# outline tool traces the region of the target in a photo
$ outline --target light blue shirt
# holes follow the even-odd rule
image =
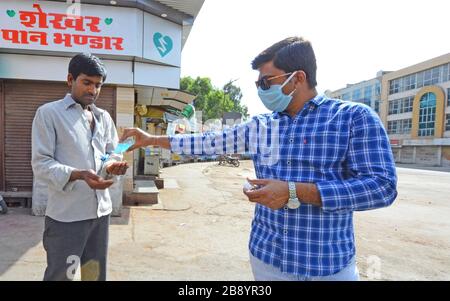
[[[107,178],[107,174],[101,159],[103,155],[112,153],[118,143],[118,135],[113,121],[108,112],[93,105],[91,107],[95,122],[95,128],[92,133],[86,114],[81,105],[75,102],[69,94],[64,99],[43,105],[37,111],[33,122],[32,133],[32,166],[35,177],[48,185],[48,199],[46,211],[46,215],[53,219],[63,222],[72,222],[98,218],[110,214],[112,210],[112,204],[109,189],[103,190],[93,190],[82,180],[69,182],[71,174],[75,169],[86,170],[93,170],[102,177]],[[120,156],[111,156],[109,160],[121,160]]]

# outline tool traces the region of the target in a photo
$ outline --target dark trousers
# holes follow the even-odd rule
[[[54,220],[49,217],[45,217],[45,227],[43,237],[43,244],[47,254],[47,266],[44,277],[44,281],[71,281],[76,273],[79,263],[81,267],[81,277],[83,281],[106,281],[107,252],[109,229],[109,215],[96,219],[66,223]]]

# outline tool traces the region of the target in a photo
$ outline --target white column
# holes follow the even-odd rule
[[[133,127],[134,125],[134,112],[135,92],[134,88],[118,87],[116,92],[116,106],[117,116],[116,127],[118,131],[119,137],[121,136],[124,128]],[[111,194],[113,205],[113,216],[120,216],[122,207],[123,192],[129,192],[133,191],[133,153],[126,153],[124,156],[124,160],[128,162],[130,167],[123,179]]]
[[[441,166],[442,166],[442,146],[438,146],[437,157],[438,155],[438,165]]]

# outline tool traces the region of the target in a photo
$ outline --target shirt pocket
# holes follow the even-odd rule
[[[301,157],[304,159],[310,160],[310,164],[316,168],[325,172],[327,170],[337,168],[345,161],[349,143],[349,134],[348,127],[344,124],[332,123],[328,123],[321,126],[319,126],[315,131],[304,137],[304,146],[302,152],[303,156]]]
[[[80,127],[79,124],[76,124],[72,127],[67,127],[63,126],[55,128],[57,137],[56,142],[56,149],[64,153],[70,153],[75,151],[79,151],[86,152],[89,148],[89,138],[87,132],[84,128]]]

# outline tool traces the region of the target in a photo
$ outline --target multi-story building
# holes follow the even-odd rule
[[[380,115],[388,132],[396,161],[402,163],[412,163],[436,166],[450,166],[450,53],[394,72],[386,74],[382,77],[382,88],[381,99],[382,103]]]
[[[378,113],[379,113],[380,109],[381,93],[381,77],[388,72],[380,71],[377,74],[376,78],[364,81],[354,84],[349,84],[344,88],[329,93],[331,97],[348,101],[363,103],[370,107]]]

